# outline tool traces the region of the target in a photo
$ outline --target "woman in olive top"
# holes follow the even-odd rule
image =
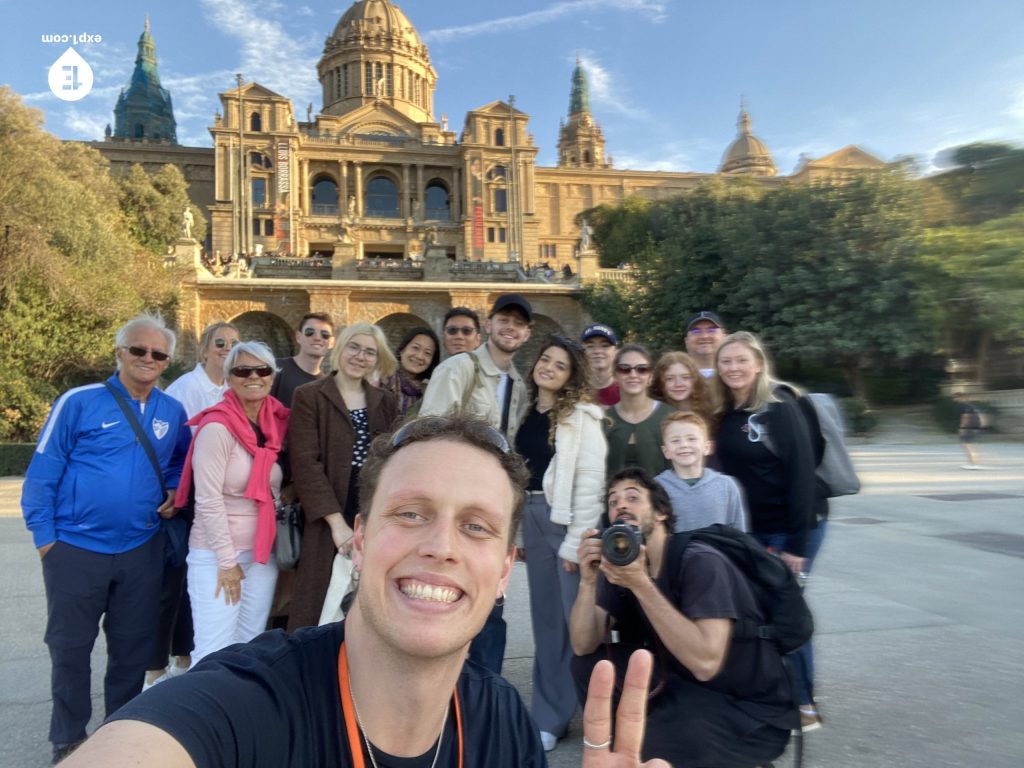
[[[637,344],[625,344],[618,350],[614,366],[614,379],[619,389],[620,401],[607,410],[608,421],[605,431],[608,444],[607,469],[608,476],[627,466],[640,466],[653,477],[668,467],[661,449],[660,423],[674,408],[651,397],[649,393],[654,365],[652,356],[646,348]]]

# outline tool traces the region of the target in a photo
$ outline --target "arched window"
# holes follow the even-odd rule
[[[392,179],[386,176],[380,175],[370,179],[366,186],[366,215],[380,217],[399,217],[399,198],[397,185]]]
[[[507,212],[507,190],[505,186],[507,179],[507,170],[504,166],[498,165],[492,168],[487,174],[487,180],[492,185],[493,203],[493,212],[498,213],[503,213]]]
[[[506,168],[501,165],[496,165],[487,173],[487,180],[492,182],[503,183],[506,181]]]
[[[250,131],[255,132],[262,132],[262,120],[261,115],[257,112],[252,112],[250,118]]]
[[[505,145],[505,136],[503,128],[497,128],[494,133],[494,145],[500,147]]]
[[[583,160],[584,164],[588,164],[591,162],[591,158],[589,150],[584,150],[583,155]]]
[[[144,124],[140,123],[136,123],[134,133],[134,138],[139,139],[144,138],[145,132]]]
[[[320,176],[313,179],[312,198],[312,215],[336,215],[338,211],[338,186],[332,178],[325,176]]]
[[[434,180],[429,183],[426,189],[425,196],[425,219],[445,220],[449,220],[449,193],[445,186],[438,180]]]

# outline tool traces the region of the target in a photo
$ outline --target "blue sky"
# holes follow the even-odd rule
[[[975,140],[1024,140],[1024,2],[1017,0],[857,0],[756,0],[522,0],[512,3],[483,0],[408,0],[399,4],[428,45],[437,74],[436,119],[446,112],[453,129],[460,130],[466,111],[512,94],[529,115],[541,165],[555,165],[559,120],[567,113],[571,70],[579,54],[590,77],[592,113],[605,132],[607,151],[619,168],[712,172],[733,136],[740,98],[746,98],[757,134],[771,149],[781,173],[791,173],[802,152],[816,157],[853,143],[887,160],[912,154],[931,170],[941,149]],[[122,0],[34,2],[0,0],[5,29],[0,54],[0,79],[46,115],[46,128],[62,138],[101,139],[121,87],[128,83],[145,14],[149,13],[164,85],[172,92],[180,143],[206,146],[219,92],[233,87],[235,71],[292,99],[300,116],[309,102],[320,108],[315,69],[324,41],[349,3],[337,0],[193,0],[147,5]],[[48,91],[47,71],[66,46],[42,41],[42,34],[101,34],[102,42],[85,42],[76,48],[95,70],[94,90],[80,102],[62,103]]]

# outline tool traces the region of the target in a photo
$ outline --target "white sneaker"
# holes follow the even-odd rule
[[[544,731],[540,731],[540,738],[545,752],[549,752],[555,749],[558,739],[554,734]]]
[[[167,671],[165,669],[164,673],[151,682],[144,681],[142,688],[143,693],[144,692],[156,685],[168,679],[169,679]]]
[[[166,678],[172,678],[183,675],[188,671],[190,667],[186,667],[180,666],[174,663],[171,663],[168,668],[166,674]]]

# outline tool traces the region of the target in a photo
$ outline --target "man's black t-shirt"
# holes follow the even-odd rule
[[[657,643],[655,634],[636,598],[630,591],[610,584],[601,575],[596,603],[608,612],[623,644],[647,648],[661,660],[655,667],[664,667],[684,685],[691,684],[726,697],[729,703],[759,721],[783,729],[793,728],[795,713],[790,685],[780,655],[771,643],[757,639],[732,641],[720,672],[710,681],[700,682],[673,656]],[[690,542],[678,562],[664,564],[655,582],[660,591],[671,599],[673,583],[683,585],[677,607],[690,620],[717,618],[735,619],[745,618],[763,622],[764,617],[745,578],[720,552],[702,542]]]
[[[274,380],[270,394],[290,408],[292,404],[294,390],[303,385],[317,380],[319,376],[311,374],[300,368],[292,357],[280,358],[276,360],[277,365],[280,370]]]
[[[249,768],[346,768],[353,765],[341,707],[337,666],[339,649],[344,636],[343,621],[322,627],[302,629],[290,636],[279,630],[265,633],[250,643],[232,646],[207,657],[187,674],[151,688],[114,714],[109,720],[135,720],[152,724],[176,738],[199,768],[234,766]],[[536,727],[514,688],[503,679],[467,661],[457,683],[463,726],[465,768],[546,766],[546,759]],[[459,764],[454,708],[449,714],[437,766],[445,768]],[[374,747],[374,754],[380,767],[413,768],[432,765],[434,748],[419,758],[392,758]]]

